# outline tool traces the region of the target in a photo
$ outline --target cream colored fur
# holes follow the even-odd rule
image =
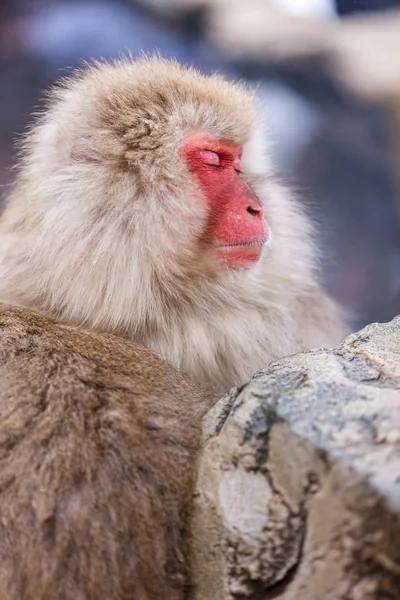
[[[343,335],[337,307],[321,290],[315,278],[315,260],[309,223],[297,204],[276,181],[257,137],[258,118],[252,94],[240,85],[228,82],[219,76],[207,77],[157,57],[94,65],[61,84],[51,95],[49,107],[27,138],[19,174],[0,222],[0,300],[30,308],[65,322],[118,333],[149,347],[180,369],[218,393],[249,379],[252,373],[277,357],[312,347],[335,344]],[[272,236],[259,263],[250,271],[229,271],[216,264],[209,249],[204,244],[203,234],[207,213],[205,202],[178,152],[188,132],[204,131],[215,137],[244,145],[243,175],[264,206]]]

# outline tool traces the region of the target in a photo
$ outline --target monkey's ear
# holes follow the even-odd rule
[[[71,149],[70,157],[73,163],[78,163],[89,164],[93,163],[97,163],[101,162],[100,157],[92,136],[84,136],[80,135],[72,142]]]
[[[92,153],[86,152],[82,149],[81,149],[76,148],[71,151],[71,159],[73,162],[80,163],[98,163],[100,162],[99,158],[96,157],[91,154]]]

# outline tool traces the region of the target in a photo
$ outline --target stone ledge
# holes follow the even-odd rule
[[[192,538],[195,600],[217,600],[282,598],[286,600],[360,600],[400,598],[400,317],[387,324],[373,324],[347,338],[334,350],[316,350],[288,357],[255,374],[250,383],[240,390],[234,390],[211,411],[204,423],[205,448],[201,458],[194,507]]]

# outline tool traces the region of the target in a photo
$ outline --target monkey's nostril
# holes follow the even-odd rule
[[[255,208],[251,206],[248,206],[247,209],[246,209],[249,214],[254,217],[258,217],[262,216],[262,209],[260,208]]]

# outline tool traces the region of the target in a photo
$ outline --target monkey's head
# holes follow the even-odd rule
[[[106,65],[98,65],[57,91],[58,102],[48,117],[53,129],[55,168],[59,174],[74,170],[75,179],[88,191],[86,202],[92,207],[93,224],[106,213],[108,222],[120,219],[120,228],[130,230],[128,236],[137,237],[138,247],[134,255],[150,252],[152,265],[156,268],[158,259],[177,261],[176,267],[192,267],[200,273],[203,265],[213,263],[216,270],[251,268],[257,261],[268,238],[268,227],[263,215],[262,203],[241,176],[243,146],[250,140],[255,116],[252,96],[239,86],[231,84],[219,77],[205,77],[192,70],[186,70],[175,63],[154,59]],[[89,196],[89,189],[95,191],[95,197]]]
[[[0,296],[67,320],[120,331],[156,326],[162,306],[177,307],[178,312],[207,292],[213,294],[220,283],[235,282],[256,269],[271,235],[265,212],[265,185],[257,186],[257,172],[266,171],[265,158],[257,138],[256,114],[253,95],[239,84],[229,82],[219,76],[202,76],[198,72],[158,58],[141,58],[93,65],[64,82],[52,92],[48,109],[28,136],[19,177],[0,225]]]

